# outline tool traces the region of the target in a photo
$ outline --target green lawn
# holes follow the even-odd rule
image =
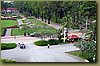
[[[39,26],[47,26],[47,27],[49,26],[45,24],[40,21],[37,20],[33,18],[34,19],[27,19],[30,21],[34,23],[34,25]]]
[[[3,35],[4,29],[0,29],[1,33],[1,35]]]
[[[56,31],[57,30],[43,23],[42,22],[35,19],[27,19],[30,21],[35,25],[33,26],[38,26],[40,28],[28,28],[27,31],[26,29],[27,33],[31,33],[35,32],[42,33],[44,32],[49,33],[55,33]],[[13,29],[12,32],[13,37],[15,35],[23,35],[25,31],[24,30],[20,29]],[[43,28],[46,27],[48,28]]]
[[[67,52],[70,54],[80,57],[84,59],[86,58],[82,56],[82,52],[80,51],[73,51],[71,52]]]
[[[1,20],[1,28],[9,27],[14,26],[18,25],[17,24],[17,21],[13,20]]]

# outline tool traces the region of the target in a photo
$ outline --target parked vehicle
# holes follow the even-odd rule
[[[31,32],[30,37],[37,37],[41,36],[39,33],[35,32],[33,33],[32,34]]]
[[[22,49],[23,49],[27,48],[25,46],[25,44],[23,44],[19,43],[19,47]]]

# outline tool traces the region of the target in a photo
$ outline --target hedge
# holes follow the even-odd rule
[[[12,49],[16,47],[17,47],[16,43],[1,43],[1,50]]]
[[[46,40],[42,40],[34,42],[35,45],[40,46],[47,46],[48,44],[52,45],[56,45],[62,42],[60,41],[55,39],[51,39],[47,41]]]
[[[1,62],[7,63],[10,62],[17,62],[15,60],[11,60],[5,59],[1,59]]]
[[[5,28],[0,29],[4,32],[1,33],[1,36],[5,36],[7,29]]]
[[[48,43],[51,45],[56,45],[60,43],[60,41],[55,39],[52,39],[48,40]]]
[[[40,46],[47,46],[48,45],[48,41],[42,40],[34,42],[35,45]]]

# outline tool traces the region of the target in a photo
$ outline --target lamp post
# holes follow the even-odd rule
[[[66,38],[66,32],[67,28],[64,28],[64,38],[63,42],[65,42]]]
[[[88,20],[88,15],[86,18],[86,32],[88,28],[88,26],[87,28]]]

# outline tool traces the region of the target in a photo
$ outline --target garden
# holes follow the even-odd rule
[[[18,27],[17,25],[18,25],[16,20],[1,20],[1,36],[4,36],[5,33],[7,28],[13,27],[11,28]]]
[[[40,21],[37,20],[33,18],[30,19],[22,20],[24,24],[22,25],[22,29],[18,28],[20,29],[12,29],[12,36],[18,35],[22,35],[26,32],[27,33],[31,33],[29,34],[36,32],[40,34],[45,34],[43,33],[48,34],[55,34],[57,30],[45,24]],[[32,23],[32,28],[27,24],[28,23],[32,22],[30,23]],[[27,23],[25,21],[28,21]],[[23,26],[24,26],[24,27],[23,28]]]

